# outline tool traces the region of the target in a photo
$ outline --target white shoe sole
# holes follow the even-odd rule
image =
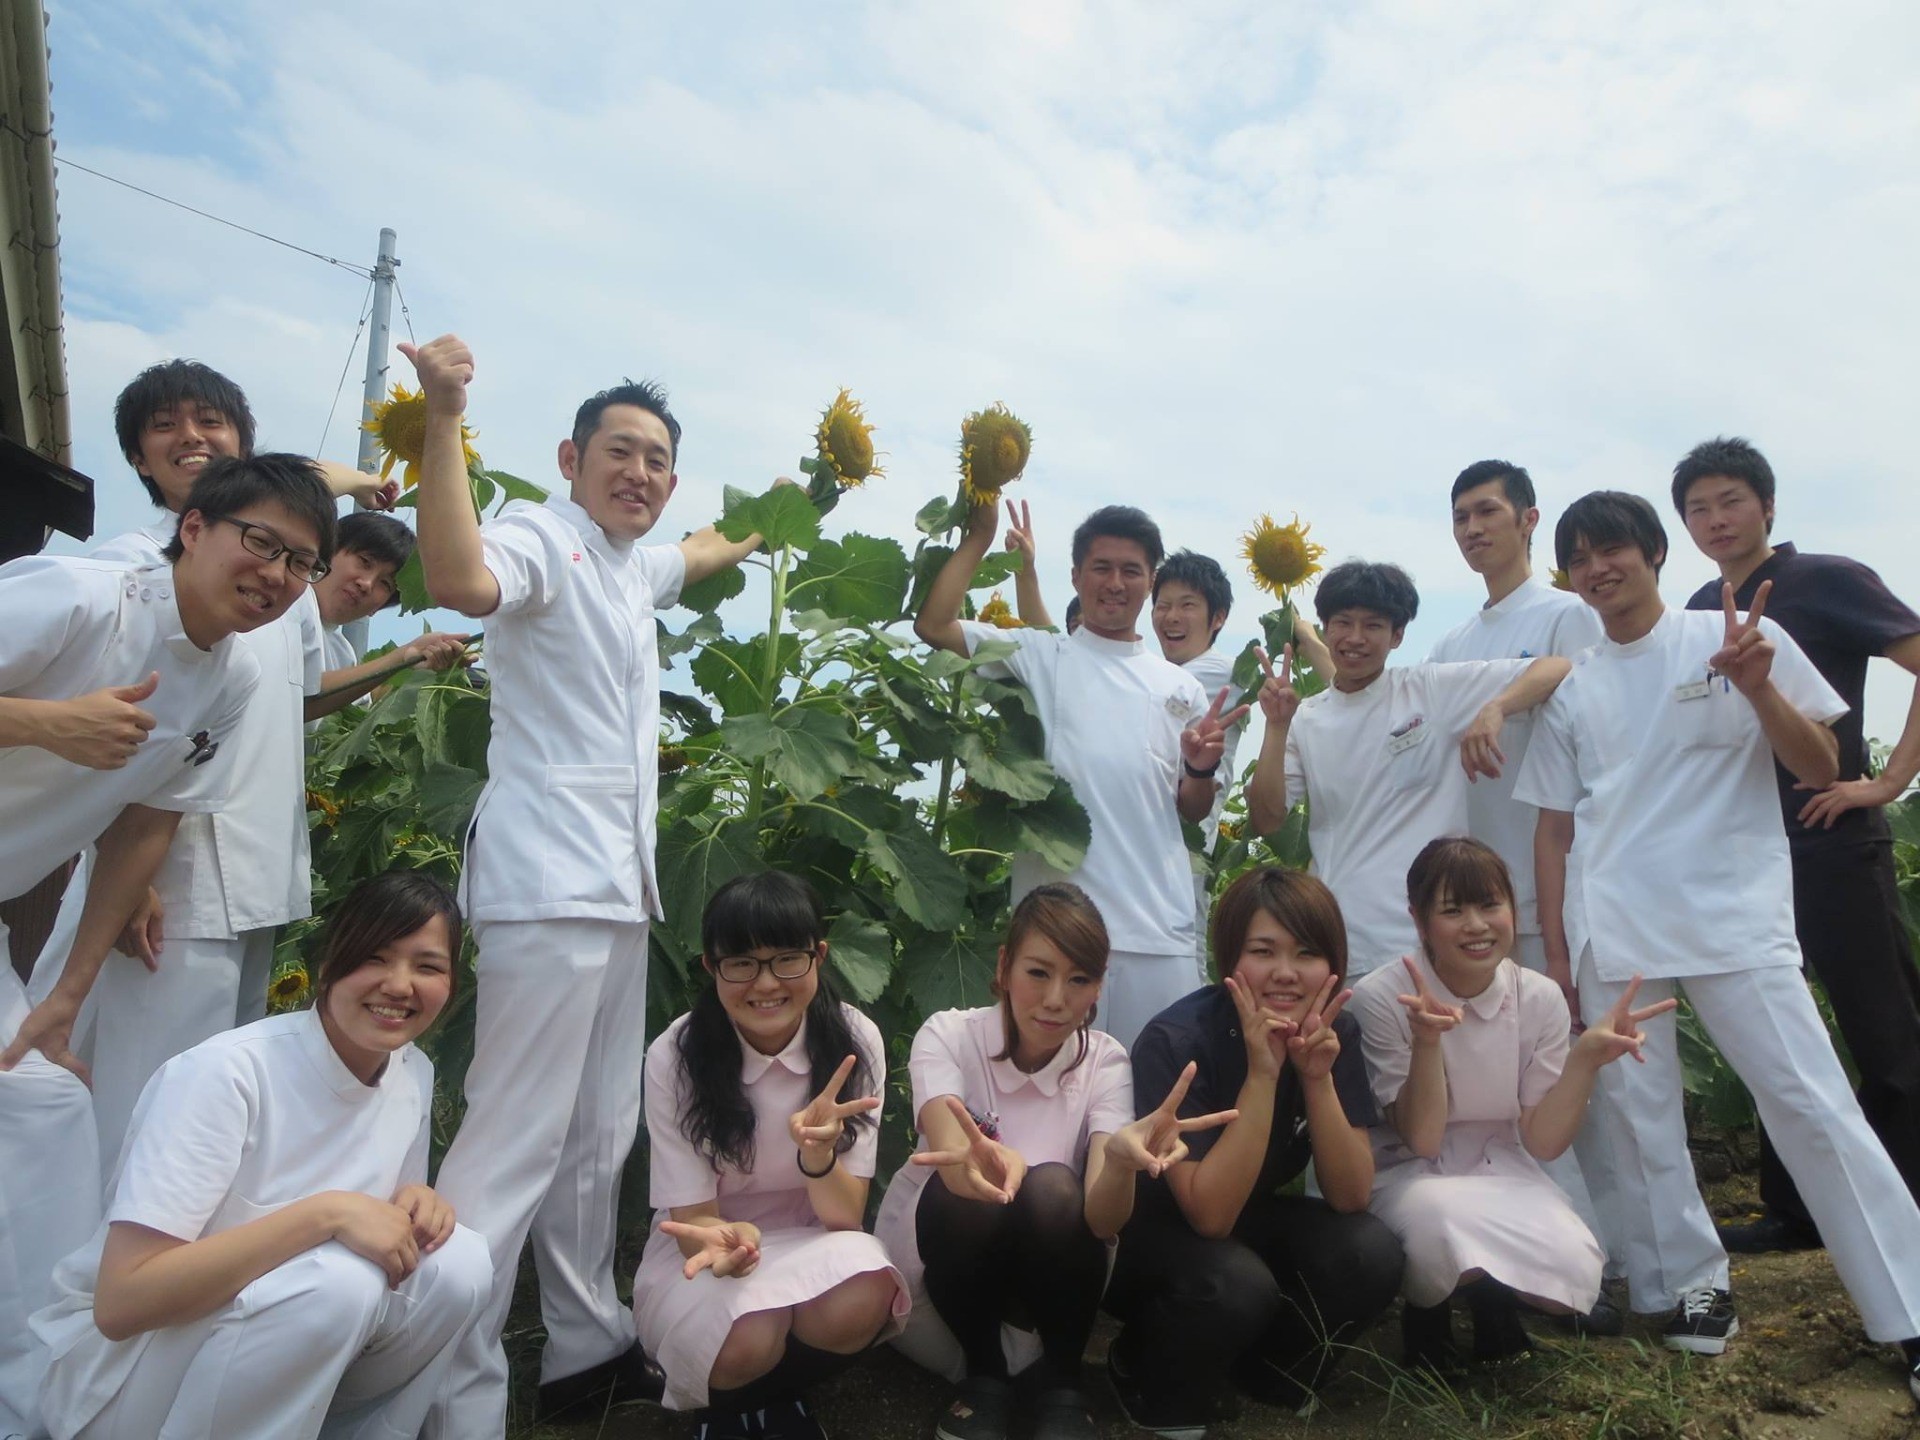
[[[1739,1333],[1739,1323],[1736,1317],[1731,1322],[1725,1335],[1720,1337],[1697,1335],[1668,1335],[1661,1338],[1665,1348],[1702,1355],[1717,1356],[1724,1353],[1730,1340]]]

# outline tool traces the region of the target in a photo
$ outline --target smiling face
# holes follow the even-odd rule
[[[1363,688],[1384,672],[1389,654],[1404,640],[1404,629],[1395,628],[1390,617],[1378,611],[1362,607],[1353,607],[1335,612],[1324,620],[1323,639],[1334,659],[1336,689],[1349,692]]]
[[[571,496],[613,540],[631,542],[651,531],[678,482],[673,470],[673,442],[664,421],[648,409],[628,404],[613,404],[601,413],[598,426],[582,451],[569,439],[560,443],[559,468],[571,484]]]
[[[1152,625],[1165,659],[1176,665],[1183,665],[1210,649],[1227,617],[1223,614],[1217,617],[1210,614],[1205,598],[1195,589],[1177,581],[1163,579],[1154,598],[1152,612]]]
[[[1657,567],[1632,540],[1617,540],[1593,544],[1580,535],[1568,550],[1567,576],[1574,591],[1596,611],[1611,638],[1628,640],[1650,613],[1657,620],[1660,607]]]
[[[793,1040],[819,987],[820,968],[825,962],[829,947],[821,941],[808,951],[805,947],[763,946],[741,952],[741,956],[768,962],[782,956],[810,955],[812,962],[804,974],[790,980],[777,977],[770,964],[761,964],[751,981],[731,981],[717,974],[719,958],[703,956],[702,963],[713,979],[720,1002],[744,1041],[762,1054],[777,1054]]]
[[[322,1025],[343,1063],[365,1083],[371,1083],[381,1072],[389,1056],[420,1036],[441,1013],[452,993],[452,957],[446,920],[437,914],[418,929],[383,946],[358,967],[334,980],[319,1002]]]
[[[1684,507],[1684,522],[1697,547],[1718,566],[1749,570],[1764,558],[1769,547],[1768,533],[1773,511],[1745,480],[1723,476],[1705,476],[1688,487]]]
[[[324,624],[335,628],[356,621],[369,618],[390,602],[396,593],[394,580],[395,570],[391,564],[374,560],[357,550],[343,549],[336,551],[330,572],[313,588]]]
[[[154,412],[141,428],[138,454],[130,458],[137,473],[152,481],[159,488],[167,510],[180,513],[193,483],[210,460],[219,456],[236,457],[242,454],[242,439],[232,419],[219,409],[204,402],[188,401]]]
[[[257,526],[291,549],[317,554],[320,541],[311,521],[301,518],[276,501],[258,501],[220,520],[194,509],[182,517],[179,534],[183,554],[173,570],[183,624],[189,638],[204,650],[229,634],[249,632],[282,616],[309,583],[290,574],[285,554],[266,561],[247,548],[239,522]]]
[[[1256,908],[1251,914],[1238,959],[1230,972],[1239,984],[1248,989],[1256,1003],[1298,1023],[1334,969],[1331,959],[1301,942],[1268,911]]]
[[[1042,1068],[1086,1022],[1099,996],[1102,981],[1075,965],[1057,945],[1036,930],[1029,930],[1012,949],[1000,948],[997,982],[1008,1003],[1016,1031],[1011,1055],[1017,1067],[1028,1072]]]
[[[1443,889],[1425,916],[1414,915],[1422,943],[1441,981],[1456,995],[1467,999],[1482,992],[1491,981],[1500,962],[1511,954],[1514,938],[1514,913],[1508,897],[1495,895],[1472,901],[1461,901]]]
[[[1071,570],[1072,584],[1081,605],[1081,624],[1092,632],[1109,639],[1126,640],[1137,638],[1137,621],[1149,593],[1153,574],[1146,549],[1140,542],[1116,536],[1097,536],[1090,541],[1084,559]]]
[[[1528,542],[1538,524],[1539,513],[1536,507],[1519,513],[1508,497],[1503,482],[1496,480],[1465,490],[1454,503],[1452,513],[1453,537],[1469,567],[1482,576],[1499,576],[1528,563]]]

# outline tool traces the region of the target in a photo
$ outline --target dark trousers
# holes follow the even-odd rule
[[[1385,1224],[1369,1213],[1342,1214],[1317,1198],[1281,1196],[1250,1199],[1230,1238],[1202,1238],[1177,1216],[1139,1214],[1124,1232],[1104,1306],[1124,1322],[1123,1358],[1144,1389],[1204,1401],[1243,1354],[1257,1353],[1309,1392],[1325,1381],[1341,1357],[1342,1348],[1389,1306],[1399,1290],[1405,1260],[1401,1244]]]
[[[1915,1196],[1920,1198],[1920,978],[1903,921],[1890,843],[1867,842],[1823,852],[1796,852],[1792,858],[1796,929],[1805,960],[1823,987],[1860,1078],[1858,1096],[1866,1118]],[[1816,1228],[1789,1174],[1761,1129],[1760,1192],[1763,1205],[1770,1213],[1812,1229]]]

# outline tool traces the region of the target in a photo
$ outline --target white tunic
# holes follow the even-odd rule
[[[1405,877],[1414,858],[1429,841],[1442,836],[1467,834],[1469,782],[1460,764],[1458,741],[1478,712],[1529,667],[1529,661],[1507,660],[1388,668],[1362,690],[1350,694],[1331,687],[1303,701],[1288,732],[1285,754],[1287,804],[1307,798],[1312,869],[1334,891],[1347,926],[1350,978],[1356,978],[1419,948],[1407,906]]]
[[[1439,640],[1428,657],[1430,663],[1533,658],[1548,655],[1570,657],[1604,640],[1604,632],[1594,611],[1578,597],[1530,578],[1499,601],[1485,606]],[[1538,810],[1514,801],[1513,793],[1535,725],[1535,711],[1508,717],[1499,742],[1506,759],[1499,778],[1478,777],[1468,790],[1469,831],[1500,854],[1511,872],[1516,892],[1516,930],[1527,936],[1540,933],[1532,849]]]
[[[636,922],[663,917],[654,866],[660,716],[656,610],[676,601],[686,572],[678,545],[644,546],[614,542],[572,499],[556,494],[540,505],[516,501],[482,527],[484,561],[500,585],[500,606],[487,620],[487,661],[493,696],[488,780],[469,832],[461,898],[475,921],[571,917]]]
[[[183,633],[170,567],[143,569],[85,558],[30,556],[0,567],[0,693],[12,698],[69,699],[105,688],[136,684],[159,671],[158,690],[141,705],[157,723],[125,767],[100,771],[68,762],[39,747],[0,748],[0,899],[20,895],[65,859],[91,844],[128,803],[191,813],[217,809],[224,802],[232,769],[232,737],[257,683],[259,664],[230,636],[203,651]]]
[[[433,1086],[431,1062],[411,1045],[393,1055],[375,1085],[362,1084],[342,1063],[313,1010],[275,1016],[217,1036],[170,1060],[149,1082],[135,1113],[102,1224],[91,1242],[60,1262],[53,1277],[57,1299],[32,1319],[51,1355],[42,1402],[48,1423],[71,1430],[82,1426],[119,1390],[156,1331],[110,1342],[93,1324],[93,1295],[108,1227],[115,1222],[136,1223],[188,1242],[255,1220],[324,1190],[350,1190],[388,1200],[403,1184],[425,1182]]]
[[[1045,736],[1047,760],[1069,783],[1091,822],[1091,841],[1083,861],[1072,873],[1055,870],[1036,854],[1021,853],[1012,860],[1012,898],[1015,903],[1039,884],[1067,879],[1081,886],[1100,910],[1114,950],[1153,955],[1192,955],[1196,942],[1192,871],[1177,809],[1182,759],[1179,735],[1206,710],[1208,699],[1197,680],[1135,641],[1106,640],[1083,627],[1070,636],[962,622],[969,654],[988,641],[1012,643],[1015,652],[999,664],[1031,690]]]
[[[1619,983],[1636,974],[1671,978],[1802,963],[1794,926],[1791,864],[1779,804],[1773,756],[1752,704],[1723,678],[1708,678],[1707,661],[1724,643],[1723,615],[1667,609],[1646,636],[1624,645],[1609,641],[1584,654],[1544,708],[1514,793],[1521,802],[1575,814],[1575,837],[1568,864],[1565,915],[1571,954],[1589,947],[1601,978]],[[1845,712],[1845,705],[1786,632],[1763,616],[1761,626],[1776,647],[1771,682],[1797,711],[1823,724]]]

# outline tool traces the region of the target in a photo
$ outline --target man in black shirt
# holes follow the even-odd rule
[[[1892,594],[1873,570],[1845,557],[1800,553],[1791,544],[1770,542],[1776,479],[1765,457],[1743,438],[1709,440],[1695,447],[1673,471],[1672,498],[1698,548],[1717,564],[1722,575],[1689,598],[1690,609],[1721,609],[1723,582],[1734,585],[1736,607],[1746,610],[1762,582],[1772,582],[1765,613],[1786,629],[1850,708],[1832,727],[1839,741],[1840,780],[1814,794],[1778,767],[1785,828],[1791,845],[1796,926],[1801,949],[1824,988],[1860,1075],[1859,1101],[1870,1123],[1916,1197],[1920,1197],[1920,983],[1902,918],[1885,805],[1898,798],[1920,770],[1920,685],[1898,741],[1879,776],[1869,776],[1862,699],[1869,658],[1879,654],[1920,676],[1920,616]],[[1721,1228],[1726,1249],[1740,1253],[1818,1246],[1818,1230],[1762,1130],[1760,1220]]]

